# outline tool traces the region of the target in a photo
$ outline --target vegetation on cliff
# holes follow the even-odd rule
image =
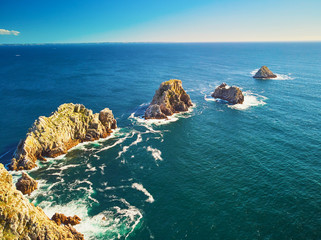
[[[75,240],[79,240],[84,239],[82,234],[77,232],[71,225],[58,226],[54,221],[50,220],[40,207],[36,207],[15,188],[12,182],[12,177],[2,164],[0,164],[0,239],[9,240],[16,240],[20,239],[27,240],[60,240],[64,239]]]
[[[31,169],[36,167],[36,160],[40,159],[44,160],[44,157],[56,157],[67,152],[71,148],[84,141],[91,141],[106,137],[117,127],[116,122],[111,110],[107,108],[103,109],[100,113],[93,114],[92,110],[87,109],[84,105],[70,103],[59,106],[57,111],[53,112],[49,117],[40,116],[29,130],[25,139],[20,142],[9,167],[10,170],[16,170]]]

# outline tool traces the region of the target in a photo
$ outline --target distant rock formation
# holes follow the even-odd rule
[[[44,157],[56,157],[67,152],[71,148],[82,142],[95,140],[107,137],[117,126],[116,121],[112,113],[112,111],[107,108],[103,109],[100,113],[93,114],[92,110],[87,109],[83,104],[74,104],[70,103],[59,106],[57,111],[53,112],[50,117],[46,117],[42,116],[37,119],[29,130],[25,139],[20,142],[16,150],[10,165],[9,166],[9,170],[16,170],[31,169],[36,167],[36,160],[38,159],[45,160]]]
[[[68,224],[72,225],[76,225],[80,223],[81,219],[76,215],[75,214],[72,218],[71,216],[68,217],[63,214],[59,213],[56,213],[52,216],[51,220],[55,221],[58,225],[65,224],[63,225],[68,225]]]
[[[189,95],[185,91],[182,86],[182,80],[173,79],[162,83],[159,88],[156,92],[151,103],[145,112],[145,119],[166,119],[170,116],[176,113],[187,111],[189,107],[193,106]]]
[[[40,207],[36,207],[15,188],[12,182],[12,177],[1,163],[0,166],[0,239],[9,240],[15,239],[42,240],[66,239],[71,240],[84,240],[83,234],[78,232],[70,225],[59,226],[53,221],[49,219]]]
[[[215,91],[213,92],[211,96],[214,98],[218,98],[227,101],[232,104],[242,104],[244,101],[244,96],[240,88],[234,86],[230,87],[225,83],[222,83],[220,86],[216,87]]]
[[[269,70],[267,66],[262,66],[258,71],[253,77],[253,78],[266,79],[275,78],[278,76],[274,74],[273,75],[272,71]]]
[[[22,177],[18,179],[18,182],[16,184],[16,189],[20,191],[25,195],[26,194],[30,195],[36,188],[37,190],[38,184],[38,183],[26,173],[22,173]]]

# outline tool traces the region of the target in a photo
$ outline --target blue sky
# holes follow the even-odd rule
[[[251,41],[321,41],[321,0],[307,0],[303,1],[289,0],[189,0],[164,0],[160,1],[154,0],[66,0],[21,0],[17,1],[9,0],[0,0],[0,7],[1,11],[0,18],[0,43],[58,43],[81,42],[228,42]]]

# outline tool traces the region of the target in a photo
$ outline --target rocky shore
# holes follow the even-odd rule
[[[156,90],[155,94],[148,108],[146,109],[144,117],[146,119],[168,119],[168,117],[176,113],[188,111],[189,107],[193,106],[192,102],[189,95],[185,91],[182,86],[182,80],[172,79],[161,84],[158,90]]]
[[[227,83],[222,83],[220,86],[216,87],[215,91],[213,92],[211,96],[214,98],[218,98],[227,101],[232,104],[242,104],[244,101],[244,96],[242,92],[239,87],[233,86],[231,87],[226,84]]]
[[[49,117],[40,116],[29,130],[25,139],[20,141],[9,167],[10,170],[28,170],[36,167],[36,159],[45,160],[44,157],[56,157],[67,152],[71,148],[82,142],[96,140],[100,138],[104,138],[111,134],[113,129],[117,127],[116,121],[110,109],[106,108],[98,113],[93,114],[92,110],[87,109],[83,104],[74,104],[70,103],[59,106],[57,111],[53,112]]]
[[[267,66],[262,66],[258,71],[253,77],[253,78],[264,79],[268,79],[275,78],[278,76],[276,75],[271,71],[269,69]]]
[[[36,207],[15,188],[12,181],[12,177],[2,164],[0,164],[0,239],[11,240],[56,240],[61,239],[76,240],[80,240],[84,239],[83,234],[78,232],[69,224],[60,226],[54,221],[50,220],[40,207]]]

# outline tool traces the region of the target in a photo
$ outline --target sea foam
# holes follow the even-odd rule
[[[161,156],[161,151],[159,149],[153,148],[149,146],[147,148],[147,151],[151,152],[153,157],[155,160],[156,161],[160,160],[161,162],[163,159]]]
[[[247,92],[243,92],[244,97],[244,101],[242,104],[228,105],[229,108],[240,110],[246,110],[251,107],[262,106],[266,104],[265,100],[267,99],[267,98],[261,95],[252,93],[253,92],[248,91]]]
[[[137,190],[142,192],[149,198],[145,201],[148,202],[153,203],[154,201],[154,199],[152,195],[144,188],[142,184],[137,183],[133,183],[132,186],[132,188],[137,189]]]

